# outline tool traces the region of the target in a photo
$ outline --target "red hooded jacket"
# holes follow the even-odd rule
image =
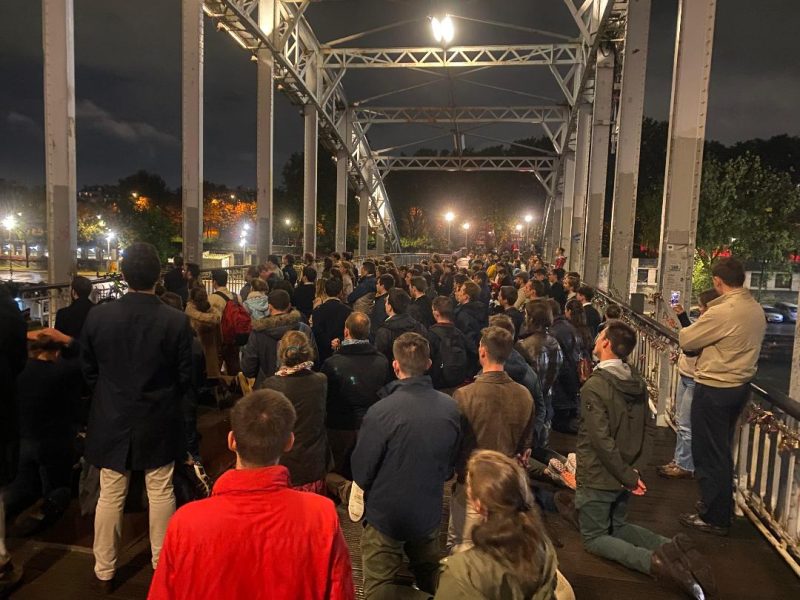
[[[148,596],[149,600],[289,599],[296,600],[353,600],[354,592],[349,554],[339,526],[338,516],[331,500],[316,494],[289,489],[289,471],[281,465],[264,468],[228,471],[216,482],[211,498],[186,504],[171,519]]]

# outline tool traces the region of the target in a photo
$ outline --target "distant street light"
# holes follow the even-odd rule
[[[445,15],[443,19],[439,19],[435,16],[431,18],[431,24],[434,37],[437,43],[440,43],[446,46],[448,44],[454,39],[454,26],[453,21],[450,15]]]
[[[111,251],[110,249],[111,241],[114,239],[116,235],[114,231],[110,231],[106,234],[107,246],[107,266],[106,271],[109,272],[110,270]]]
[[[468,236],[470,227],[470,223],[469,222],[465,222],[462,226],[465,232],[465,248],[468,248]]]
[[[290,230],[292,223],[292,219],[287,217],[284,221],[285,225],[286,225],[287,231],[286,245],[289,246],[290,244],[291,230]]]
[[[455,217],[454,212],[450,211],[445,214],[444,217],[447,223],[447,249],[450,250],[451,248],[451,228],[452,222]]]
[[[529,230],[533,217],[533,216],[529,214],[527,215],[526,215],[524,219],[526,223],[526,228],[525,241],[527,247],[529,243]]]
[[[521,232],[522,228],[522,226],[521,224],[517,224],[515,227],[515,228],[517,232]]]
[[[8,257],[10,280],[13,280],[13,262],[12,257],[13,247],[11,243],[11,237],[12,231],[17,225],[16,217],[13,215],[7,215],[2,221],[3,227],[7,230],[8,240]]]

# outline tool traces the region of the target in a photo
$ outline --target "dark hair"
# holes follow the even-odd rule
[[[562,313],[561,305],[555,299],[551,298],[547,298],[548,305],[549,305],[554,318],[561,315]]]
[[[151,244],[143,242],[135,242],[125,249],[122,265],[122,272],[125,279],[131,289],[136,291],[153,289],[160,277],[161,265],[156,248]]]
[[[481,270],[477,272],[472,276],[480,280],[481,284],[486,284],[488,281],[488,276],[486,272]]]
[[[279,311],[285,311],[290,307],[291,303],[289,294],[286,290],[280,289],[275,289],[268,294],[268,304]]]
[[[395,286],[395,277],[389,273],[385,273],[379,277],[378,282],[386,291],[393,289]]]
[[[547,271],[545,268],[541,267],[534,270],[534,274],[540,275],[547,276]]]
[[[285,254],[283,258],[284,258],[285,261],[286,259],[287,265],[293,266],[295,263],[295,257],[291,254]]]
[[[518,290],[513,286],[502,286],[500,289],[500,294],[510,305],[514,305],[518,298]]]
[[[340,261],[341,259],[341,254],[338,252],[332,252],[330,255],[332,259],[333,259],[336,261]]]
[[[545,297],[546,293],[546,290],[543,282],[537,280],[533,280],[529,282],[529,284],[536,294],[537,299],[541,299]]]
[[[526,318],[526,324],[529,332],[534,333],[545,333],[552,325],[553,320],[552,311],[547,300],[538,300],[528,301],[525,306]]]
[[[279,342],[277,351],[280,364],[284,366],[292,367],[314,359],[315,355],[313,348],[308,337],[304,332],[296,330],[290,330],[285,332]]]
[[[315,262],[315,258],[313,254],[308,252],[303,255],[303,262],[308,265],[312,264]]]
[[[604,330],[606,338],[610,343],[612,353],[619,358],[624,360],[628,357],[636,346],[637,340],[635,331],[625,323],[619,320],[613,319],[608,321]]]
[[[258,277],[258,276],[260,272],[258,268],[255,266],[251,265],[247,267],[246,272],[246,277],[254,278]]]
[[[468,296],[471,301],[477,300],[480,294],[480,289],[477,284],[469,280],[464,282],[462,286],[462,292]]]
[[[353,311],[347,318],[345,322],[345,328],[349,331],[351,338],[358,340],[366,340],[369,338],[371,327],[371,323],[369,318],[365,313],[357,311]]]
[[[519,581],[523,589],[535,589],[543,585],[547,576],[544,567],[548,552],[549,541],[529,486],[526,474],[514,459],[492,450],[480,450],[473,453],[467,465],[467,483],[470,496],[479,501],[486,511],[486,518],[473,528],[472,537],[476,549],[486,553],[503,566]]]
[[[88,298],[92,291],[92,283],[88,278],[81,276],[76,276],[72,279],[71,286],[72,289],[79,298]]]
[[[200,270],[199,265],[195,263],[186,263],[185,272],[191,274],[193,280],[199,280]]]
[[[211,277],[213,282],[219,287],[226,287],[228,279],[228,274],[226,270],[220,269],[214,269],[211,273]]]
[[[581,295],[585,298],[587,302],[591,302],[593,298],[595,293],[594,289],[590,286],[586,285],[582,285],[578,287],[578,288],[576,293]]]
[[[181,298],[178,294],[171,292],[166,292],[160,296],[160,300],[165,304],[180,311],[183,311],[183,303]]]
[[[573,291],[577,293],[577,292],[580,287],[580,277],[572,275],[567,275],[566,280],[566,286]]]
[[[262,389],[246,395],[236,403],[230,413],[231,427],[236,444],[236,451],[241,460],[249,466],[258,467],[271,465],[277,462],[290,438],[296,422],[296,413],[292,404],[285,395],[275,390]]]
[[[274,264],[276,266],[280,266],[281,262],[281,260],[279,256],[274,254],[270,254],[267,259],[267,262]]]
[[[182,256],[176,254],[173,258],[173,263],[174,267],[179,268],[183,266],[183,260]]]
[[[585,349],[590,350],[593,345],[593,337],[587,323],[585,310],[581,302],[574,297],[565,304],[565,313],[569,311],[568,319],[578,333],[581,339]]]
[[[364,261],[362,264],[362,268],[370,275],[375,275],[376,271],[376,266],[374,262],[370,261]]]
[[[411,285],[419,291],[423,293],[427,292],[427,283],[426,279],[422,276],[414,276],[411,280]]]
[[[310,266],[305,266],[303,269],[302,274],[310,284],[311,283],[315,282],[317,277],[317,273],[316,269]]]
[[[528,282],[530,278],[529,274],[525,271],[521,271],[514,275],[514,279],[518,277],[522,279],[523,283],[524,284]]]
[[[330,271],[333,267],[334,263],[332,258],[330,257],[325,257],[323,260],[323,271]]]
[[[480,345],[484,347],[489,357],[494,363],[503,364],[509,357],[513,348],[514,340],[514,335],[509,332],[504,328],[495,326],[490,326],[481,330]]]
[[[189,292],[189,298],[190,300],[200,312],[207,312],[210,308],[210,304],[208,300],[208,295],[206,289],[200,286],[193,286]]]
[[[393,348],[393,355],[395,360],[399,363],[401,371],[410,377],[421,376],[427,371],[430,358],[430,348],[429,343],[426,338],[417,333],[408,332],[401,335],[394,341]]]
[[[439,313],[441,317],[449,321],[452,321],[454,316],[454,308],[453,301],[450,297],[444,296],[437,296],[432,302],[432,311],[435,311]]]
[[[717,260],[712,267],[712,276],[720,278],[725,285],[732,287],[743,287],[745,279],[745,273],[744,268],[741,262],[735,258],[722,258]]]
[[[508,315],[504,314],[498,314],[490,317],[489,322],[489,327],[498,327],[503,329],[509,332],[512,336],[516,336],[516,329],[514,324],[512,320]]]
[[[399,288],[392,288],[388,293],[386,302],[391,307],[395,314],[399,315],[401,314],[405,314],[411,303],[410,296],[403,290]]]
[[[719,297],[719,293],[713,288],[701,292],[698,296],[698,301],[701,306],[707,307],[710,302]]]
[[[604,313],[605,319],[619,319],[622,313],[620,306],[616,304],[609,304],[606,308]]]
[[[552,274],[555,275],[558,281],[562,281],[565,275],[565,270],[562,268],[555,268],[557,269],[553,269]]]
[[[325,281],[325,291],[326,295],[332,298],[338,298],[342,291],[343,287],[343,283],[342,279],[335,277],[331,277]]]

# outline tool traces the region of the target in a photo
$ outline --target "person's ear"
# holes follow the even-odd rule
[[[397,360],[393,360],[392,363],[392,367],[396,375],[400,372],[400,368],[399,364]]]
[[[237,452],[237,448],[236,441],[234,437],[233,431],[229,431],[227,438],[227,442],[228,448],[231,451],[235,453]]]
[[[288,453],[293,448],[295,441],[295,436],[293,432],[292,431],[289,436],[283,450],[283,453]]]
[[[430,369],[432,366],[432,361],[430,358],[427,360],[427,364],[426,371],[430,370]]]

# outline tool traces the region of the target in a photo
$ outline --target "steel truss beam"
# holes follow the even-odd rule
[[[583,63],[582,45],[577,43],[504,46],[463,46],[444,49],[439,47],[371,48],[322,48],[323,67],[328,69],[399,68],[430,68],[496,66],[526,66],[573,65]]]
[[[354,108],[354,119],[367,127],[382,124],[407,124],[411,123],[430,124],[484,124],[505,123],[540,124],[553,144],[555,151],[560,154],[564,147],[569,116],[569,107],[553,105],[550,106],[523,106],[501,107],[480,106],[468,107],[377,107],[361,106]]]
[[[400,251],[399,235],[386,191],[376,166],[361,159],[372,154],[364,129],[358,124],[354,124],[349,140],[341,126],[344,121],[348,104],[341,82],[343,72],[318,67],[321,51],[320,44],[303,14],[307,3],[287,0],[276,0],[278,14],[273,33],[267,34],[258,26],[257,17],[258,0],[204,0],[204,11],[212,18],[258,61],[259,50],[269,50],[273,57],[277,86],[295,105],[312,105],[317,108],[319,123],[319,141],[334,155],[343,148],[350,156],[348,173],[351,185],[356,189],[366,188],[370,191],[369,221],[371,226],[384,231],[387,243],[393,251]]]
[[[469,172],[482,171],[515,172],[532,173],[545,189],[548,195],[552,195],[554,188],[557,158],[550,156],[434,156],[423,157],[419,156],[386,156],[374,155],[370,160],[374,162],[384,175],[391,171],[405,170],[410,171],[462,171]]]

